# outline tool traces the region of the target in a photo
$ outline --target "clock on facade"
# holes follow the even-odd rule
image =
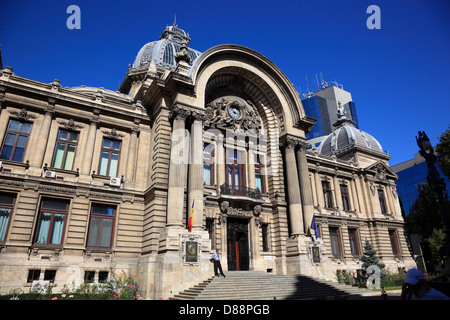
[[[236,119],[240,118],[241,112],[239,108],[234,106],[230,106],[232,107],[229,107],[228,111],[231,117]]]

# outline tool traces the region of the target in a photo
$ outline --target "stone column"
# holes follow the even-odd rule
[[[384,193],[387,203],[387,209],[388,213],[394,213],[395,211],[393,203],[392,195],[391,191],[391,187],[389,185],[385,185],[384,189]]]
[[[94,115],[91,120],[89,127],[88,135],[85,146],[84,147],[84,154],[81,169],[81,174],[84,175],[90,175],[94,150],[96,134],[97,130],[97,125],[99,121],[99,117],[98,116],[99,112],[94,111]]]
[[[291,229],[291,236],[296,236],[304,234],[303,213],[301,199],[300,190],[297,167],[295,153],[294,148],[298,145],[298,140],[294,138],[288,137],[284,140],[284,144],[285,161],[288,195],[289,218]]]
[[[128,155],[125,179],[130,182],[135,181],[136,163],[136,158],[137,138],[139,130],[137,126],[134,126],[131,133],[130,138],[129,148]]]
[[[371,210],[369,202],[370,192],[365,186],[365,179],[363,175],[359,173],[357,180],[355,183],[361,208],[361,211],[365,217],[371,217],[370,210]]]
[[[188,189],[188,217],[194,202],[193,213],[193,229],[203,229],[203,154],[203,114],[196,112],[192,112],[191,136],[189,172]]]
[[[38,168],[42,167],[42,164],[44,157],[48,141],[48,139],[51,127],[51,124],[54,112],[54,106],[55,100],[49,101],[49,105],[46,110],[39,134],[39,136],[35,147],[35,151],[31,159],[30,164],[33,167],[38,167]]]
[[[215,160],[216,160],[217,180],[217,187],[220,192],[220,186],[224,184],[225,182],[225,155],[224,142],[224,138],[223,134],[219,133],[217,137],[218,137],[217,142],[217,150]]]
[[[308,233],[313,217],[314,213],[313,194],[312,196],[311,184],[309,176],[309,172],[308,165],[306,157],[306,149],[308,148],[309,144],[303,141],[301,141],[297,150],[297,160],[298,174],[300,185],[303,214],[304,233]]]
[[[254,189],[256,188],[255,169],[255,160],[254,145],[253,141],[249,141],[248,156],[247,162],[248,164],[248,171],[247,169],[248,175],[248,187]],[[260,190],[261,192],[264,190]]]
[[[167,226],[183,227],[183,213],[184,195],[186,172],[187,157],[188,151],[186,148],[186,139],[189,137],[186,135],[185,124],[186,119],[190,112],[176,106],[172,112],[173,122],[172,129],[170,162],[169,175],[169,184],[167,204]]]
[[[356,177],[352,176],[352,179],[350,180],[351,190],[351,196],[353,204],[352,210],[356,210],[356,212],[362,213],[362,210],[359,201],[358,196],[359,192],[358,192],[355,180],[356,180]]]
[[[324,209],[324,202],[322,185],[322,181],[319,174],[318,169],[315,170],[314,174],[316,190],[317,201],[319,209],[319,212],[322,213]]]
[[[337,209],[338,212],[343,210],[342,197],[340,188],[340,184],[338,180],[337,173],[336,171],[333,177],[333,183],[335,191],[334,193],[336,202],[335,202]]]

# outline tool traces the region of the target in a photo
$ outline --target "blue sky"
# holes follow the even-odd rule
[[[219,44],[232,43],[245,46],[260,52],[277,64],[297,88],[306,91],[306,76],[312,89],[315,77],[322,73],[325,80],[338,82],[351,93],[357,109],[360,128],[374,136],[390,154],[392,165],[412,158],[418,150],[415,139],[419,130],[426,132],[434,145],[438,142],[437,137],[448,128],[450,120],[450,2],[445,0],[399,1],[370,0],[337,1],[327,0],[301,1],[297,0],[221,1],[152,1],[93,1],[71,0],[47,1],[2,0],[0,4],[0,39],[4,66],[12,66],[15,73],[20,76],[47,83],[60,78],[62,86],[86,85],[116,90],[140,48],[146,43],[158,39],[167,24],[172,25],[176,13],[178,26],[188,32],[192,39],[190,47],[202,51]],[[81,30],[70,30],[66,27],[67,7],[74,4],[81,8]],[[381,30],[370,30],[366,27],[367,7],[373,4],[381,9]]]

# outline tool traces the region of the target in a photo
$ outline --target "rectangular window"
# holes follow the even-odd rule
[[[36,229],[35,242],[36,244],[61,245],[63,238],[66,218],[68,213],[69,201],[57,199],[43,199],[40,206],[37,230]]]
[[[60,129],[58,133],[55,150],[53,158],[52,167],[54,168],[68,170],[73,170],[73,164],[76,150],[78,141],[79,133],[62,129]]]
[[[348,186],[346,185],[340,185],[341,197],[343,206],[343,210],[350,210],[350,202],[349,197]]]
[[[324,202],[325,208],[333,208],[332,193],[330,182],[326,181],[322,181],[323,194],[324,198]]]
[[[206,218],[206,221],[205,230],[208,231],[209,237],[209,239],[213,239],[214,233],[214,218]]]
[[[2,193],[0,193],[0,242],[4,242],[6,237],[9,226],[10,218],[12,214],[14,208],[16,196],[12,194]]]
[[[98,280],[99,283],[106,283],[108,279],[109,272],[107,271],[99,271],[99,275]]]
[[[385,201],[384,191],[382,189],[378,189],[378,193],[379,201],[382,213],[387,213],[386,200]]]
[[[395,230],[389,230],[389,235],[392,251],[392,252],[394,256],[398,256],[399,255],[398,244],[398,240],[397,231]]]
[[[255,182],[256,188],[260,190],[262,194],[266,192],[265,182],[264,171],[264,162],[263,158],[264,156],[259,154],[255,154],[255,159],[254,163],[255,171]]]
[[[95,271],[85,271],[84,282],[85,283],[93,283],[95,278]]]
[[[238,194],[236,193],[244,192],[245,188],[245,161],[244,152],[242,151],[227,148],[226,153],[225,176],[226,184],[234,189],[233,194]]]
[[[351,253],[354,256],[359,256],[359,249],[358,242],[357,229],[351,229],[349,228],[348,230],[349,238]]]
[[[267,252],[270,251],[269,244],[269,224],[265,223],[263,224],[262,225],[262,236],[263,252]]]
[[[50,283],[54,283],[56,276],[56,270],[45,270],[44,273],[44,281],[49,281]]]
[[[92,204],[87,245],[90,247],[97,247],[110,248],[112,243],[113,229],[116,208],[115,206],[99,204]]]
[[[339,229],[338,227],[329,227],[330,239],[331,251],[333,256],[341,256],[340,242]]]
[[[3,143],[2,148],[0,155],[0,159],[13,161],[22,162],[31,130],[32,123],[11,119],[9,122],[8,126]]]
[[[214,223],[215,219],[213,218],[206,218],[205,230],[208,231],[209,238],[211,241],[211,248],[214,249],[215,247],[214,230]]]
[[[213,144],[205,143],[204,145],[204,149],[203,156],[204,154],[203,173],[203,180],[205,185],[214,185],[214,146]]]
[[[117,177],[117,173],[120,153],[121,147],[121,141],[104,138],[101,151],[100,163],[99,168],[99,174],[112,177]]]
[[[34,270],[29,270],[27,279],[27,283],[32,283],[33,281],[37,281],[41,278],[40,277],[41,270],[37,270],[33,269]]]

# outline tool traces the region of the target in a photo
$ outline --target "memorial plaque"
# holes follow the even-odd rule
[[[186,245],[185,262],[196,263],[198,262],[198,242],[194,241],[186,241]]]
[[[313,246],[315,247],[312,247],[313,263],[320,263],[320,251],[319,247]]]

